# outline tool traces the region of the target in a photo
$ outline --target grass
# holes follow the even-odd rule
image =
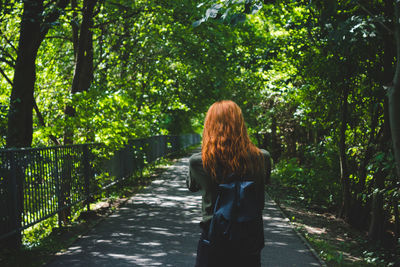
[[[294,195],[292,191],[280,186],[273,180],[271,185],[267,188],[267,192],[278,204],[286,216],[290,219],[291,223],[300,234],[304,237],[317,253],[326,263],[328,266],[353,267],[384,266],[400,266],[400,260],[395,254],[394,250],[389,250],[370,243],[365,232],[358,231],[354,229],[344,221],[338,218],[333,214],[326,212],[317,211],[306,205]]]
[[[148,185],[164,171],[167,166],[172,164],[178,159],[189,154],[188,152],[199,146],[192,146],[182,151],[161,159],[145,168],[141,177],[137,176],[132,177],[110,187],[103,193],[103,197],[98,199],[90,205],[90,211],[84,211],[83,207],[75,208],[75,212],[69,224],[62,227],[57,227],[57,215],[37,224],[33,227],[24,231],[23,245],[20,250],[11,250],[6,248],[0,249],[0,266],[8,266],[23,267],[32,266],[30,267],[42,266],[53,258],[55,254],[64,251],[75,242],[78,238],[86,233],[110,214],[119,208],[131,196]]]

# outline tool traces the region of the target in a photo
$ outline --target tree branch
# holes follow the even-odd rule
[[[2,75],[7,81],[12,87],[13,85],[12,81],[8,78],[8,77],[4,71],[0,68],[0,72]]]
[[[130,13],[128,13],[124,16],[119,17],[116,19],[112,20],[108,20],[105,22],[94,25],[93,28],[97,28],[102,27],[109,24],[114,23],[120,20],[124,20],[130,18],[139,14],[145,9],[141,8],[139,9],[134,11]],[[148,11],[152,11],[150,10],[145,10]]]
[[[56,0],[52,0],[48,2],[48,3],[44,5],[44,9],[46,9],[50,7],[50,6],[56,2]]]
[[[51,26],[51,24],[55,22],[57,20],[61,13],[60,9],[61,10],[65,9],[69,2],[69,0],[59,0],[55,5],[52,11],[48,13],[48,15],[44,17],[42,24],[41,37],[42,41],[43,40]],[[47,7],[50,8],[52,7]]]
[[[74,56],[74,61],[78,60],[77,59],[78,42],[79,38],[79,29],[77,21],[78,19],[78,15],[76,11],[77,7],[77,1],[75,0],[71,0],[71,8],[73,9],[72,14],[71,24],[72,32],[72,37]]]
[[[12,47],[15,52],[19,52],[18,51],[12,43],[1,30],[0,28],[0,34],[3,36],[7,43],[8,44]]]
[[[0,57],[0,61],[8,64],[11,68],[15,68],[15,61],[12,57],[10,58],[14,61],[7,60],[6,58],[2,57]]]
[[[33,107],[37,115],[39,121],[39,125],[46,127],[43,116],[42,115],[37,105],[35,98],[33,98]],[[56,145],[60,145],[60,144],[57,139],[54,135],[50,134],[49,137]]]
[[[368,14],[373,17],[374,17],[376,16],[365,7],[357,1],[357,3],[361,8],[363,10]],[[378,20],[378,23],[391,34],[394,34],[393,30],[392,30],[386,25],[381,21]]]
[[[123,4],[118,3],[110,1],[108,1],[108,4],[113,5],[126,10],[131,10],[131,8],[123,5]]]
[[[65,40],[71,42],[73,41],[69,38],[65,36],[58,36],[54,35],[56,36],[46,36],[45,39],[60,39]]]

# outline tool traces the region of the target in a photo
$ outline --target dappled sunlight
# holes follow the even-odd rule
[[[327,232],[325,228],[312,227],[305,225],[304,227],[307,232],[311,234],[316,234],[320,235],[322,234],[326,234]]]
[[[162,175],[149,186],[129,199],[118,211],[111,215],[56,259],[50,266],[82,266],[82,262],[87,262],[91,266],[193,266],[195,261],[197,244],[200,233],[199,223],[201,219],[201,197],[199,193],[193,194],[187,190],[185,178],[188,172],[188,158],[184,158],[174,165],[169,167]],[[262,256],[263,266],[280,266],[283,257],[288,266],[319,266],[318,262],[313,258],[308,250],[294,233],[291,227],[272,201],[267,200],[263,217],[264,221],[266,246],[263,251]],[[300,261],[302,265],[297,265]]]
[[[101,223],[94,229],[88,233],[89,238],[82,238],[77,246],[72,247],[62,255],[63,265],[76,266],[81,266],[82,261],[75,261],[78,257],[84,261],[90,259],[91,265],[108,266],[112,265],[125,266],[192,266],[194,262],[197,243],[200,232],[198,225],[201,219],[201,198],[199,194],[192,194],[186,188],[185,178],[188,172],[187,165],[189,160],[183,159],[165,172],[148,187],[128,200],[124,206]],[[61,266],[60,263],[55,262],[49,266]]]
[[[283,217],[281,212],[273,201],[267,196],[263,217],[264,223],[265,247],[262,256],[262,266],[320,266],[319,262],[314,257],[295,233],[287,218]],[[285,264],[281,265],[284,259]]]

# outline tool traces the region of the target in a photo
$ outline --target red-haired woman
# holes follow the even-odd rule
[[[271,167],[271,163],[270,154],[265,150],[257,148],[251,141],[248,135],[243,116],[240,107],[232,101],[225,100],[214,103],[209,109],[206,116],[204,125],[203,134],[202,151],[191,156],[189,163],[190,171],[187,180],[187,186],[191,192],[201,191],[202,197],[202,220],[199,226],[203,229],[197,250],[196,267],[201,266],[240,266],[244,267],[261,266],[260,259],[260,252],[264,245],[264,237],[262,232],[260,235],[260,243],[254,251],[244,254],[239,251],[231,251],[228,249],[220,248],[217,253],[210,254],[210,250],[204,247],[203,240],[207,237],[211,220],[213,216],[214,205],[216,201],[218,185],[232,182],[233,177],[244,177],[253,181],[256,186],[256,190],[257,202],[261,210],[264,206],[264,187],[265,183],[269,182]]]

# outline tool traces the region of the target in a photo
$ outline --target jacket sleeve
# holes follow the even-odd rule
[[[259,180],[260,182],[260,200],[259,204],[261,209],[265,208],[264,207],[265,201],[265,188],[264,186],[270,183],[271,169],[271,158],[269,152],[264,149],[260,149],[262,156],[263,162],[262,166],[263,168],[260,172]]]
[[[268,151],[264,151],[267,152],[264,154],[265,166],[265,184],[270,184],[271,180],[271,171],[272,165],[270,153]]]
[[[196,181],[196,160],[194,156],[192,156],[189,160],[189,172],[186,178],[186,184],[188,189],[192,192],[196,192],[200,190],[200,188],[197,182]]]

